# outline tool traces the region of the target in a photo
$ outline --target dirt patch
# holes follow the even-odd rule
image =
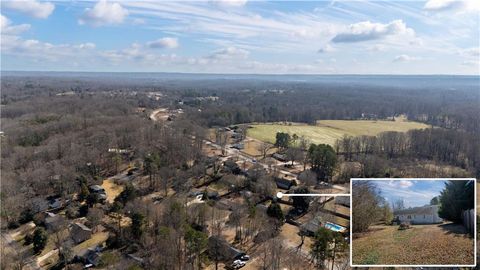
[[[166,121],[168,118],[170,114],[168,113],[168,109],[164,108],[160,108],[153,111],[152,112],[149,117],[150,117],[151,120],[156,121]]]
[[[94,247],[101,244],[105,242],[108,238],[109,233],[107,232],[101,232],[93,234],[91,238],[79,244],[73,248],[73,252],[77,255],[81,253],[83,250]]]
[[[260,141],[259,140],[247,137],[243,142],[244,143],[244,147],[245,148],[240,151],[248,155],[258,158],[263,158],[263,154],[261,150],[260,149],[260,145],[264,143]],[[267,152],[267,155],[270,155],[276,152],[278,149],[272,145],[270,145],[270,147]]]
[[[298,248],[301,243],[301,238],[299,234],[298,235],[299,229],[299,228],[293,225],[286,223],[282,226],[282,227],[280,235],[285,241],[289,246],[291,248]],[[310,237],[305,237],[304,239],[304,243],[301,249],[305,249],[310,250],[310,248],[313,242]]]
[[[107,196],[107,200],[109,203],[113,203],[116,197],[124,190],[124,186],[122,185],[116,184],[114,180],[112,179],[107,179],[103,181],[102,186],[105,190]]]

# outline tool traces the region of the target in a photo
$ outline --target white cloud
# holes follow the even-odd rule
[[[248,1],[246,0],[212,0],[213,3],[218,4],[223,6],[227,6],[240,7],[245,5]]]
[[[461,65],[466,66],[478,66],[480,65],[480,61],[478,60],[466,60],[462,62]]]
[[[327,53],[335,51],[335,47],[334,49],[331,45],[328,44],[318,50],[317,52],[320,53]]]
[[[81,49],[93,49],[97,46],[93,43],[89,42],[88,43],[84,43],[77,45],[73,46],[76,48]]]
[[[11,0],[9,1],[2,1],[2,8],[5,8],[17,11],[19,12],[35,18],[42,19],[48,18],[51,15],[55,8],[54,4],[47,2],[42,2],[34,0]]]
[[[135,18],[135,20],[134,18],[132,22],[133,24],[134,25],[142,25],[146,23],[147,22],[143,19],[139,18]]]
[[[118,3],[110,3],[105,0],[101,0],[97,2],[93,8],[86,8],[83,14],[79,20],[79,24],[87,24],[93,26],[111,25],[120,24],[124,21],[125,17],[129,14],[128,10],[124,8]]]
[[[399,182],[399,187],[403,188],[407,188],[413,185],[414,184],[410,181],[406,180],[402,180],[400,181]]]
[[[469,48],[460,50],[460,54],[463,56],[468,57],[473,57],[478,58],[480,55],[480,48],[478,47],[472,47],[474,48]]]
[[[388,186],[389,186],[393,189],[399,189],[397,188],[407,189],[412,186],[413,186],[414,182],[410,180],[391,180],[388,182]],[[385,185],[381,185],[382,187]]]
[[[164,37],[147,43],[147,46],[151,48],[166,48],[171,49],[176,48],[179,46],[177,38],[168,37]]]
[[[320,17],[300,12],[283,12],[272,10],[270,15],[259,14],[245,8],[232,10],[213,7],[197,1],[187,2],[180,1],[154,2],[146,2],[128,1],[121,4],[144,18],[153,18],[149,21],[167,20],[172,23],[156,24],[152,29],[176,34],[193,32],[209,37],[203,39],[212,41],[222,39],[238,44],[248,42],[259,49],[274,51],[286,51],[291,49],[304,50],[309,46],[308,50],[315,50],[315,44],[326,44],[337,29],[337,23],[323,21]],[[306,39],[311,39],[311,43],[301,42]]]
[[[230,47],[222,49],[216,51],[207,58],[213,59],[222,60],[238,58],[243,59],[247,58],[249,54],[249,51],[240,48],[234,47]]]
[[[393,60],[393,62],[409,62],[417,60],[419,60],[419,58],[410,56],[405,54],[400,55],[396,56]]]
[[[386,50],[385,46],[380,44],[377,44],[373,46],[368,48],[368,50],[376,52],[384,51]]]
[[[43,42],[36,39],[24,39],[19,36],[13,35],[4,35],[2,31],[1,50],[2,55],[12,55],[20,58],[24,58],[33,61],[70,62],[70,60],[77,58],[84,59],[90,59],[95,52],[95,44],[90,42],[78,44],[52,44],[48,42]]]
[[[379,39],[383,38],[387,36],[400,35],[405,35],[413,36],[415,33],[413,29],[407,27],[405,23],[401,20],[394,20],[387,24],[377,23],[373,23],[369,21],[361,22],[355,24],[351,24],[345,31],[338,34],[332,39],[332,42],[338,42],[336,43],[345,42],[345,43],[352,42],[358,42]]]
[[[480,1],[476,0],[428,0],[424,6],[424,10],[434,12],[452,11],[457,13],[472,12],[478,12],[480,9]]]
[[[2,36],[5,35],[17,35],[21,33],[30,29],[30,24],[12,25],[10,20],[6,17],[0,14],[0,18],[1,32]]]

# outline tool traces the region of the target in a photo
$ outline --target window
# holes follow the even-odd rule
[[[409,215],[408,214],[407,219],[411,219],[411,216]]]

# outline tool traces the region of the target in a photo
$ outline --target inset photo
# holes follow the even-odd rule
[[[352,178],[351,183],[351,267],[370,267],[374,266],[391,267],[448,266],[457,266],[466,267],[476,265],[476,188],[475,179],[358,179]]]

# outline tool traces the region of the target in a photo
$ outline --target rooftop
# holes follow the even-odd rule
[[[426,206],[416,207],[399,210],[394,211],[394,215],[417,214],[432,214],[434,210],[435,211],[438,211],[438,205],[428,205]]]

